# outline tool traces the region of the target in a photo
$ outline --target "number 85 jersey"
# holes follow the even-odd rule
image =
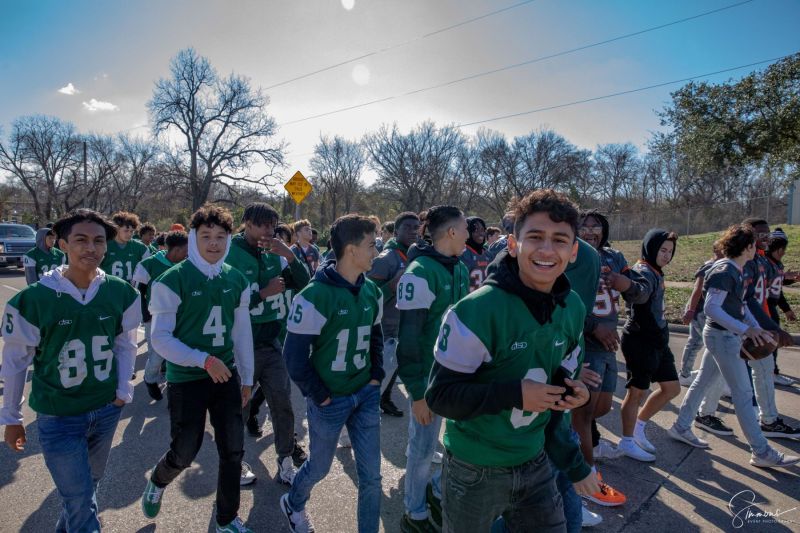
[[[35,412],[58,416],[76,415],[100,408],[121,394],[129,400],[132,393],[126,378],[123,384],[118,383],[119,372],[125,371],[130,377],[135,349],[131,345],[132,352],[124,370],[117,367],[122,361],[117,352],[122,349],[115,345],[118,335],[136,329],[141,319],[141,314],[138,291],[121,279],[111,276],[98,275],[83,295],[56,270],[12,298],[7,304],[3,318],[2,332],[4,340],[2,376],[6,378],[6,388],[27,367],[33,355],[33,372],[30,405]],[[3,424],[12,413],[20,421],[21,412],[11,413],[4,409]],[[6,409],[11,404],[7,398]]]

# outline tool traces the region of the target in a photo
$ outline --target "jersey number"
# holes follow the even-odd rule
[[[359,326],[355,331],[357,340],[355,350],[353,357],[353,363],[356,369],[363,369],[366,365],[366,357],[370,347],[370,338],[371,326]],[[336,337],[338,342],[336,357],[331,366],[331,370],[335,372],[342,372],[346,371],[347,362],[346,359],[350,334],[350,329],[342,329]]]
[[[414,283],[399,283],[397,290],[397,300],[400,301],[404,300],[407,301],[413,301],[414,297]]]
[[[212,344],[213,347],[220,347],[224,345],[224,335],[226,328],[222,321],[221,306],[213,306],[207,319],[203,327],[202,333],[205,335],[213,335]]]
[[[592,314],[598,317],[605,317],[610,315],[613,313],[619,313],[618,293],[612,289],[611,291],[605,287],[601,287],[596,297],[594,308]]]
[[[119,277],[126,280],[130,280],[132,276],[132,264],[130,260],[124,263],[120,261],[115,261],[112,265],[111,269],[114,276]]]
[[[484,277],[484,271],[481,269],[475,269],[470,272],[471,285],[470,288],[470,293],[480,287],[483,281]]]
[[[59,371],[61,383],[64,388],[78,387],[88,375],[85,344],[79,339],[74,339],[65,343],[59,355]],[[94,362],[93,371],[95,378],[99,381],[104,381],[108,379],[111,373],[113,353],[111,349],[104,348],[108,345],[106,336],[92,336],[91,358]]]

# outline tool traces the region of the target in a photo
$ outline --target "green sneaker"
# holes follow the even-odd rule
[[[253,531],[245,526],[241,519],[237,516],[235,519],[228,524],[224,526],[220,526],[219,524],[216,524],[216,533],[253,533]]]
[[[416,520],[413,519],[405,512],[400,523],[400,531],[403,533],[436,533],[436,530],[428,519]]]
[[[143,513],[147,518],[153,519],[158,515],[161,507],[161,501],[165,488],[158,488],[153,482],[149,480],[143,493],[141,502]]]
[[[429,510],[429,517],[434,526],[440,531],[442,527],[442,507],[441,500],[434,495],[432,485],[429,483],[426,488],[426,499]]]

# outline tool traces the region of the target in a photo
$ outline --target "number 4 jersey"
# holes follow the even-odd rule
[[[295,297],[287,322],[288,333],[313,336],[311,358],[313,367],[331,393],[338,396],[348,395],[357,391],[369,382],[371,373],[370,345],[373,326],[381,324],[383,302],[382,293],[375,283],[366,278],[356,292],[347,287],[335,284],[336,280],[320,279],[327,271],[320,269],[312,281]]]
[[[129,381],[137,348],[132,337],[142,318],[138,293],[130,284],[100,271],[84,294],[61,275],[62,269],[58,268],[48,273],[38,282],[21,291],[8,302],[3,319],[2,331],[4,340],[2,374],[6,381],[6,400],[2,423],[9,423],[9,417],[21,421],[21,414],[10,397],[15,395],[16,380],[22,373],[20,386],[24,386],[25,371],[32,358],[33,372],[30,405],[35,412],[59,416],[77,415],[96,409],[114,400],[116,395],[129,402],[133,396]]]

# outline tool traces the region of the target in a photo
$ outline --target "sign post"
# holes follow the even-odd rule
[[[295,216],[295,220],[299,220],[300,216],[300,204],[310,193],[313,188],[310,183],[300,171],[297,171],[284,186],[284,187],[296,203]]]

